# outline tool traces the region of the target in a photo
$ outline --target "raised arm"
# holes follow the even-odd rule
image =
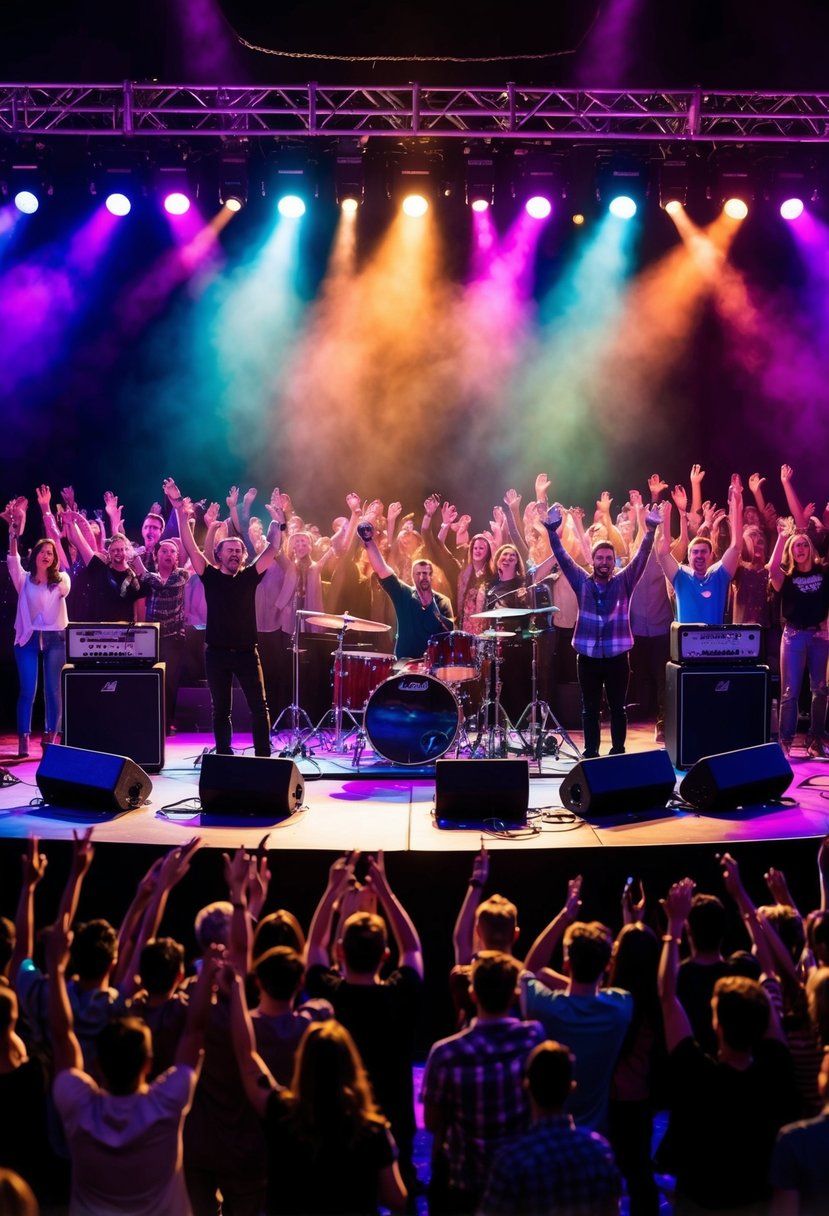
[[[23,869],[21,886],[15,920],[16,940],[10,964],[9,973],[13,986],[23,960],[32,958],[34,947],[34,890],[44,876],[48,862],[46,854],[39,852],[39,842],[37,837],[30,837],[27,846],[27,852],[22,856]]]
[[[581,906],[581,892],[583,881],[581,874],[568,881],[567,897],[561,909],[534,941],[527,954],[524,965],[526,970],[534,973],[542,982],[546,982],[547,978],[559,979],[558,973],[549,971],[550,960],[562,939],[566,928],[577,919]]]
[[[456,965],[466,965],[472,961],[474,950],[474,928],[477,909],[481,901],[484,887],[488,879],[489,867],[489,857],[484,845],[475,856],[472,871],[453,931],[454,960]]]
[[[366,886],[375,892],[379,904],[384,911],[398,949],[399,965],[408,967],[416,971],[423,978],[423,961],[421,941],[413,922],[403,906],[390,887],[385,871],[383,850],[379,850],[376,856],[369,856],[367,872]]]
[[[74,922],[83,882],[93,861],[95,849],[92,840],[93,827],[90,827],[80,835],[73,829],[73,853],[69,872],[56,918],[67,917],[69,926]]]
[[[93,557],[100,556],[94,543],[94,539],[88,528],[87,522],[78,512],[67,507],[64,511],[63,516],[67,529],[68,540],[76,547],[85,565],[88,566]]]
[[[776,542],[768,563],[770,581],[775,591],[779,592],[782,588],[785,576],[782,567],[782,559],[789,532],[787,523],[783,518],[777,518],[777,535]]]
[[[691,906],[695,886],[691,879],[685,878],[672,885],[664,902],[667,924],[662,940],[662,949],[658,973],[658,986],[667,1051],[671,1051],[682,1041],[692,1036],[692,1029],[687,1014],[676,994],[677,980],[680,959],[679,952],[683,932]]]
[[[733,474],[728,492],[729,502],[729,523],[731,538],[729,547],[722,556],[722,565],[732,579],[738,567],[742,550],[743,510],[743,489],[741,480],[738,474]]]
[[[794,519],[796,528],[805,529],[808,525],[809,521],[794,486],[792,467],[784,463],[781,467],[781,481],[789,509]]]
[[[395,573],[383,557],[374,538],[374,525],[367,520],[357,525],[357,531],[365,546],[368,559],[373,571],[381,579],[391,576]]]
[[[256,1050],[254,1032],[250,1019],[245,991],[245,981],[242,972],[233,972],[230,1001],[231,1007],[231,1026],[232,1044],[244,1090],[249,1102],[260,1118],[264,1118],[270,1092],[280,1088]]]
[[[68,918],[62,915],[52,927],[47,944],[47,963],[49,976],[48,993],[49,1022],[51,1033],[55,1074],[71,1068],[83,1070],[83,1057],[80,1045],[74,1031],[74,1021],[66,986],[66,970],[68,966],[72,935]]]
[[[702,482],[705,476],[705,472],[699,464],[693,464],[689,475],[692,497],[690,510],[696,521],[699,522],[702,516]]]
[[[190,993],[184,1029],[176,1050],[174,1061],[176,1065],[199,1069],[202,1060],[205,1034],[219,969],[224,964],[222,948],[214,943],[204,955],[198,977]]]
[[[279,498],[266,504],[266,509],[271,518],[266,537],[267,544],[254,561],[257,570],[263,571],[269,568],[276,560],[281,551],[286,528],[286,519],[284,510],[281,505],[281,497],[277,488],[273,494]]]
[[[662,505],[662,520],[659,537],[656,543],[656,556],[663,573],[669,582],[673,583],[679,570],[679,565],[671,550],[671,514],[672,504],[670,500],[666,500]]]
[[[178,486],[173,478],[166,478],[163,483],[164,492],[176,514],[179,535],[186,553],[196,574],[202,576],[208,563],[204,554],[197,544],[190,526],[190,517],[193,508],[186,508],[184,498]]]
[[[41,510],[45,535],[53,544],[57,553],[60,567],[64,571],[69,569],[69,561],[63,548],[61,535],[54,515],[51,509],[51,491],[49,486],[44,483],[37,487],[36,494],[38,504]]]
[[[306,947],[306,966],[330,966],[329,943],[335,905],[354,877],[354,869],[358,856],[357,852],[349,852],[338,858],[330,867],[327,885],[314,913],[309,929]]]

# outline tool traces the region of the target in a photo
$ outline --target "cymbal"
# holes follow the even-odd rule
[[[557,605],[537,608],[532,610],[534,614],[554,614],[560,612],[560,609]]]
[[[493,620],[499,618],[505,618],[527,616],[531,614],[534,610],[529,608],[517,608],[501,607],[488,610],[475,614],[471,614],[471,619],[482,620]]]
[[[336,630],[342,629],[369,632],[381,632],[390,631],[391,625],[381,622],[353,617],[347,614],[333,614],[313,612],[306,610],[298,610],[298,614],[305,615],[306,623],[320,628]]]
[[[480,638],[490,640],[494,639],[513,638],[520,635],[520,632],[493,629],[489,629],[477,635]]]

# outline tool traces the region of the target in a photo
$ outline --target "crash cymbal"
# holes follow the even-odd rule
[[[307,610],[298,610],[298,614],[304,615],[306,623],[320,628],[337,630],[341,629],[370,632],[382,632],[390,630],[391,626],[386,623],[353,617],[348,614],[334,614],[311,612]]]
[[[530,608],[519,608],[497,607],[475,614],[471,614],[471,619],[482,620],[493,620],[499,618],[510,618],[530,615],[534,610]]]
[[[489,640],[494,639],[513,638],[520,635],[520,632],[502,630],[490,629],[476,635],[480,638]]]

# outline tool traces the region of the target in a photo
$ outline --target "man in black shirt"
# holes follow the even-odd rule
[[[67,527],[67,539],[75,546],[85,565],[84,579],[86,586],[86,614],[89,621],[112,622],[132,621],[135,617],[135,602],[146,595],[130,565],[133,557],[132,545],[123,533],[116,532],[112,535],[106,556],[97,551],[87,521],[76,511],[68,509],[62,514]]]
[[[181,540],[195,572],[202,579],[207,609],[205,640],[205,669],[212,702],[214,737],[218,754],[232,754],[232,683],[234,675],[238,680],[250,708],[255,755],[270,756],[270,723],[258,650],[255,608],[256,587],[277,556],[285,528],[285,518],[276,493],[267,508],[272,516],[267,545],[251,565],[242,567],[246,549],[240,539],[229,537],[216,544],[214,551],[215,563],[210,563],[196,543],[190,525],[193,504],[185,501],[173,478],[164,481],[164,491],[176,512]]]

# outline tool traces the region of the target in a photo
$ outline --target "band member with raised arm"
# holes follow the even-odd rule
[[[397,620],[395,655],[399,658],[419,658],[425,653],[430,637],[437,633],[452,631],[454,625],[452,606],[448,598],[432,589],[433,565],[428,561],[416,561],[412,568],[413,586],[400,580],[383,557],[374,538],[374,525],[364,520],[358,526],[357,531],[364,543],[369,562],[395,609]]]
[[[268,543],[251,565],[243,566],[245,551],[242,541],[234,537],[223,538],[214,548],[214,563],[209,562],[195,540],[190,524],[192,504],[184,498],[174,480],[168,477],[163,484],[164,491],[176,513],[182,543],[195,572],[202,580],[207,610],[205,641],[205,669],[212,702],[213,730],[218,754],[232,754],[232,680],[236,675],[250,709],[255,755],[270,756],[270,723],[257,644],[255,601],[256,587],[277,556],[286,524],[283,508],[271,502],[267,508],[273,519],[268,531]]]

